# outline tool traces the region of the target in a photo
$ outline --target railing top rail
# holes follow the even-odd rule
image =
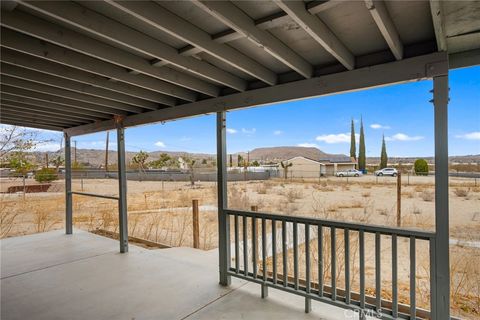
[[[90,193],[83,192],[71,191],[70,194],[74,194],[86,196],[102,198],[114,200],[119,200],[119,198],[115,196],[102,195]]]
[[[386,235],[395,235],[403,237],[408,237],[413,236],[418,239],[429,240],[435,238],[435,233],[426,231],[412,230],[394,227],[388,227],[376,225],[346,222],[334,220],[327,220],[309,217],[295,216],[291,216],[267,213],[249,211],[225,209],[226,214],[245,216],[256,218],[263,218],[271,220],[285,221],[290,222],[305,223],[313,225],[321,225],[327,227],[333,227],[343,229],[347,229],[359,231],[363,230],[364,232],[373,233],[380,233]]]

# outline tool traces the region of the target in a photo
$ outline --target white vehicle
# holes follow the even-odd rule
[[[383,168],[385,169],[378,170],[373,173],[377,176],[390,176],[395,177],[399,174],[398,173],[397,169],[393,168]]]
[[[355,169],[348,169],[350,170],[340,171],[336,172],[336,176],[339,177],[358,177],[363,175],[364,174],[360,171]]]

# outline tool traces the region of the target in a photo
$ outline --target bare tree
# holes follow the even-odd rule
[[[37,138],[38,134],[38,131],[28,129],[15,126],[5,125],[0,127],[0,159],[4,159],[8,157],[8,155],[14,152],[24,152],[30,150],[40,143]]]

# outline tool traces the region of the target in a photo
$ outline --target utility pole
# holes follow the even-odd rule
[[[106,134],[106,143],[105,160],[105,172],[109,171],[108,170],[108,159],[109,143],[109,131],[107,131]]]

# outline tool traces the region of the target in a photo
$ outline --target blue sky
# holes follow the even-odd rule
[[[357,134],[360,128],[360,118],[363,118],[365,131],[367,156],[379,156],[380,152],[382,134],[386,136],[388,156],[432,156],[434,152],[433,129],[433,106],[429,101],[432,97],[432,80],[411,83],[286,103],[229,112],[227,116],[227,125],[228,129],[227,146],[229,153],[250,150],[257,147],[284,146],[314,146],[328,153],[339,153],[348,154],[350,145],[350,120],[354,119]],[[162,150],[215,153],[215,116],[211,115],[158,124],[135,127],[126,130],[126,149],[130,151],[144,150],[149,151]],[[451,155],[480,154],[480,67],[450,71],[449,148]],[[105,132],[73,138],[77,141],[79,148],[103,149],[105,144]],[[115,134],[112,130],[110,134],[111,148],[115,149]],[[44,133],[48,136],[60,140],[59,135]],[[41,149],[55,148],[56,142]]]

